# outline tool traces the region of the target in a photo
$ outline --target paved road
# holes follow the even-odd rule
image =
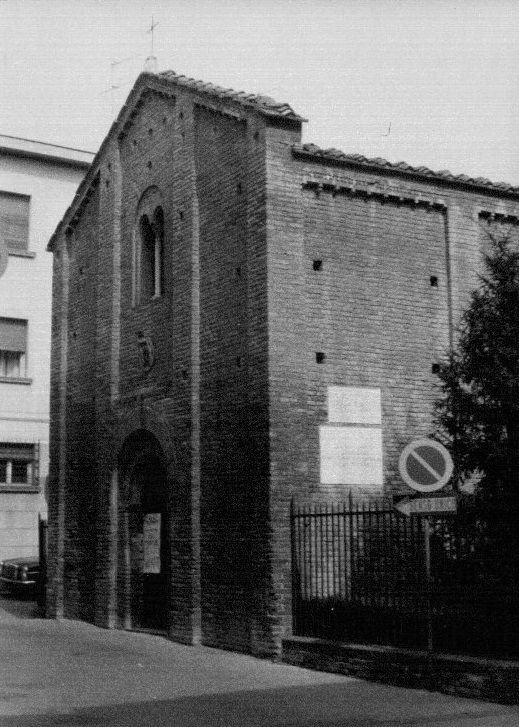
[[[34,619],[34,605],[0,598],[0,727],[386,727],[393,725],[412,727],[519,727],[519,707],[502,706],[420,691],[390,687],[269,662],[208,648],[177,645],[161,637],[144,634],[102,630],[81,622]]]

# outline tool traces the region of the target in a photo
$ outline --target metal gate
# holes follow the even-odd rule
[[[424,519],[416,516],[407,517],[396,512],[385,502],[350,502],[292,508],[293,634],[359,643],[391,645],[444,652],[517,658],[519,654],[519,522],[517,517],[502,513],[479,515],[473,513],[430,517],[430,571],[426,568]]]

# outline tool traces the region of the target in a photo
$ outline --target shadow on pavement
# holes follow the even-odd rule
[[[3,610],[14,616],[23,619],[43,618],[43,614],[41,609],[35,600],[17,598],[5,592],[0,592],[0,611]]]
[[[244,691],[221,694],[189,696],[175,699],[140,702],[77,709],[67,714],[54,713],[0,717],[0,727],[386,727],[398,725],[402,727],[516,727],[519,722],[519,708],[487,703],[477,703],[459,698],[446,699],[444,695],[424,693],[411,705],[399,696],[399,690],[389,690],[374,702],[369,699],[370,687],[361,682],[349,682],[347,688],[341,684]]]

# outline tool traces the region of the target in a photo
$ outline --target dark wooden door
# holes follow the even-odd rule
[[[168,521],[166,503],[166,474],[158,458],[153,456],[144,456],[137,464],[133,472],[134,483],[140,494],[140,503],[134,507],[129,519],[132,581],[131,591],[132,624],[135,628],[167,630],[168,592]]]

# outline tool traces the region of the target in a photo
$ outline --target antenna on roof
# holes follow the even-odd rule
[[[118,83],[115,82],[115,70],[119,65],[124,64],[135,59],[140,56],[135,55],[121,59],[113,59],[110,65],[110,84],[109,88],[104,90],[101,95],[107,94],[111,94],[111,112],[113,117],[114,111],[114,92],[122,87],[130,85],[130,82]]]
[[[146,59],[144,66],[144,71],[152,73],[156,73],[158,68],[157,59],[154,53],[154,31],[159,23],[154,21],[154,17],[152,16],[151,26],[146,32],[151,34],[150,55]]]

